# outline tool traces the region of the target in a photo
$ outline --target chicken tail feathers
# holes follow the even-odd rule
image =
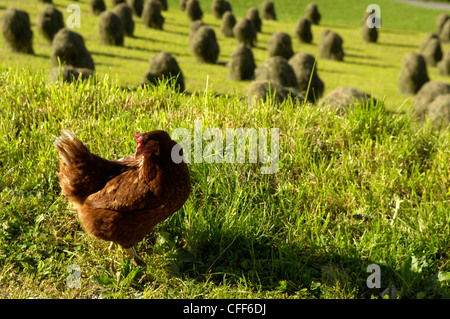
[[[80,155],[84,155],[90,153],[88,149],[84,145],[76,136],[73,131],[69,130],[63,130],[61,137],[57,138],[56,139],[53,144],[58,151],[60,159],[67,165],[71,165],[75,163],[80,156]]]
[[[89,177],[85,175],[86,166],[89,162],[92,155],[89,150],[76,136],[73,131],[67,130],[63,130],[60,137],[55,140],[53,144],[59,153],[60,161],[59,171],[58,175],[63,194],[65,195],[76,204],[82,204],[84,200],[91,190],[90,189]]]

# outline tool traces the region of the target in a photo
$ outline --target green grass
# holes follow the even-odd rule
[[[186,46],[187,22],[172,3],[165,31],[146,30],[138,23],[137,34],[157,40],[127,39],[125,48],[114,48],[98,45],[95,27],[81,29],[97,63],[98,81],[67,85],[47,82],[49,46],[36,34],[35,47],[37,56],[11,55],[0,42],[0,51],[4,58],[0,73],[0,276],[0,297],[6,298],[377,298],[384,288],[394,284],[400,298],[449,298],[450,152],[450,128],[438,130],[427,123],[421,125],[411,120],[410,114],[387,112],[384,105],[357,108],[355,112],[346,116],[338,116],[325,108],[307,104],[299,105],[289,101],[280,105],[259,104],[252,109],[242,97],[248,84],[228,81],[226,67],[196,64]],[[189,199],[181,210],[162,223],[136,249],[147,263],[147,267],[135,267],[119,247],[109,253],[107,243],[87,236],[77,220],[75,210],[61,194],[57,179],[58,157],[52,144],[63,128],[72,128],[94,153],[107,158],[118,158],[131,154],[135,146],[133,132],[157,129],[172,130],[183,127],[193,132],[195,120],[203,120],[203,128],[280,128],[280,169],[275,175],[260,175],[261,164],[189,164],[193,189]],[[409,110],[406,98],[397,92],[396,79],[403,53],[416,50],[427,30],[407,29],[407,21],[386,20],[386,32],[378,44],[367,46],[359,40],[358,22],[338,18],[331,1],[316,1],[323,6],[328,3],[333,18],[324,18],[324,24],[343,33],[349,56],[344,63],[319,60],[319,73],[330,90],[333,86],[350,85],[373,91],[386,98],[387,108]],[[124,89],[124,84],[137,85],[148,64],[148,57],[165,47],[177,56],[188,80],[187,87],[192,94],[179,94],[164,86],[143,90]],[[287,6],[279,22],[266,22],[260,44],[255,50],[259,63],[265,59],[265,47],[270,33],[280,28],[291,30],[297,15],[287,1],[279,1],[279,7]],[[382,289],[369,289],[366,284],[369,264],[380,264]],[[67,288],[68,266],[78,264],[81,271],[81,288]],[[222,53],[220,61],[226,61],[235,44],[233,40],[219,37]],[[436,12],[420,9],[411,12],[420,17],[434,19]],[[36,11],[43,5],[24,1],[17,4]],[[217,28],[217,23],[205,8],[205,19]],[[360,8],[354,0],[351,15],[359,17]],[[392,1],[383,1],[384,5],[409,10]],[[95,25],[95,18],[86,13],[86,25]],[[314,44],[303,47],[310,52],[317,50]],[[438,78],[436,70],[430,69],[431,77]],[[325,26],[314,29],[316,37]]]

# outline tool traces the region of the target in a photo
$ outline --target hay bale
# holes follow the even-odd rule
[[[186,6],[187,0],[179,0],[179,10],[183,12],[186,10]]]
[[[202,62],[211,63],[216,63],[220,52],[219,46],[216,37],[215,33],[213,29],[206,25],[202,25],[191,35],[190,42],[190,46],[191,50],[198,61]]]
[[[308,101],[312,102],[316,102],[320,97],[321,99],[324,89],[324,82],[319,78],[318,73],[317,61],[316,61],[315,57],[307,53],[300,52],[294,55],[288,62],[290,64],[294,71],[298,85],[298,90]],[[305,95],[308,90],[308,96]]]
[[[426,63],[424,57],[420,54],[412,52],[404,56],[403,63],[398,82],[399,86],[400,92],[404,94],[411,95],[416,94],[419,90],[425,83],[429,81]]]
[[[260,81],[265,81],[277,83],[285,87],[297,88],[298,86],[295,73],[292,67],[285,58],[279,56],[275,56],[270,58],[263,62],[260,66],[255,69],[255,80]]]
[[[423,85],[417,93],[415,101],[413,106],[415,115],[418,118],[422,120],[424,119],[429,110],[429,107],[438,96],[446,94],[450,94],[450,84],[442,81],[429,81]]]
[[[218,19],[222,19],[224,13],[228,11],[231,11],[232,13],[232,7],[229,1],[225,0],[213,0],[212,5],[212,12],[214,16]]]
[[[443,55],[443,54],[439,37],[435,34],[433,33],[429,33],[424,40],[421,46],[421,52],[428,66],[436,66],[438,62],[442,59]]]
[[[441,32],[440,30],[439,36],[442,42],[445,43],[450,43],[450,19],[446,21],[442,27]]]
[[[277,20],[276,15],[274,2],[268,1],[264,1],[266,2],[263,2],[261,11],[262,13],[262,18],[266,20]]]
[[[34,53],[32,42],[33,37],[33,33],[31,29],[29,16],[27,12],[13,8],[9,8],[4,11],[1,19],[2,25],[2,32],[6,42],[12,51],[21,53],[32,54]]]
[[[53,66],[59,66],[58,58],[62,64],[65,64],[78,68],[87,68],[93,70],[95,69],[94,62],[85,45],[83,37],[79,34],[73,31],[65,29],[60,29],[54,37],[52,42],[51,59]]]
[[[135,25],[133,18],[133,12],[131,8],[125,3],[121,3],[114,7],[113,12],[115,14],[119,17],[122,23],[124,35],[126,36],[133,37],[133,36]]]
[[[251,107],[258,101],[262,101],[263,103],[276,104],[280,104],[290,98],[295,101],[302,102],[304,101],[303,96],[299,95],[295,90],[287,88],[279,84],[274,82],[264,81],[253,81],[248,87],[248,103]]]
[[[142,14],[142,18],[144,23],[147,27],[159,30],[162,30],[165,19],[162,15],[161,13],[162,7],[160,3],[154,0],[150,0],[150,1],[145,2]]]
[[[133,14],[137,16],[137,17],[141,17],[142,15],[143,8],[144,4],[144,0],[127,0],[126,2],[128,6],[132,9]]]
[[[369,43],[373,43],[377,42],[378,36],[378,29],[375,27],[370,27],[367,25],[367,21],[369,18],[371,14],[372,16],[373,11],[371,12],[365,12],[364,15],[362,22],[362,27],[361,31],[362,37],[364,41]]]
[[[55,34],[61,29],[64,28],[64,23],[63,16],[62,12],[57,9],[53,5],[49,5],[41,10],[38,15],[36,22],[36,26],[39,31],[47,41],[51,43]]]
[[[76,81],[83,81],[88,79],[93,76],[93,72],[91,69],[83,68],[76,68],[72,66],[68,65],[64,65],[61,67],[54,67],[50,72],[50,81],[60,81],[70,83]]]
[[[374,106],[378,101],[371,95],[364,91],[357,88],[351,87],[338,87],[332,91],[326,96],[320,100],[319,104],[325,104],[326,107],[336,110],[336,113],[341,115],[344,114],[350,110],[357,104],[362,104],[366,105],[373,99]]]
[[[198,0],[188,0],[186,3],[186,8],[185,10],[188,16],[191,21],[200,20],[201,20],[203,16],[203,12],[201,8],[200,4]]]
[[[150,61],[150,66],[149,70],[145,73],[143,81],[141,85],[144,86],[150,84],[154,85],[158,85],[160,81],[168,80],[174,87],[177,91],[184,92],[185,88],[184,77],[176,59],[168,52],[162,51],[153,57]]]
[[[252,47],[254,46],[257,38],[257,33],[254,27],[252,22],[249,19],[245,18],[241,18],[235,25],[233,28],[233,33],[235,38],[240,42],[242,42]]]
[[[154,0],[160,3],[163,11],[167,11],[168,9],[168,5],[167,0]]]
[[[248,9],[246,17],[248,19],[252,22],[256,32],[262,32],[262,21],[259,15],[259,12],[257,8],[255,7],[253,7]]]
[[[229,74],[230,79],[238,81],[247,80],[253,79],[256,66],[253,54],[252,49],[243,43],[240,43],[232,53],[229,61],[227,65],[228,66]]]
[[[442,59],[437,63],[437,67],[439,71],[440,74],[446,76],[450,76],[450,51],[447,51],[444,55]]]
[[[222,34],[226,37],[232,37],[234,36],[233,32],[233,28],[236,24],[236,20],[232,12],[230,11],[228,11],[223,14],[220,30],[221,29]]]
[[[104,11],[106,10],[106,6],[104,0],[90,0],[89,4],[91,9],[91,12],[95,15],[99,15]]]
[[[290,35],[284,32],[279,31],[274,33],[269,40],[268,45],[268,53],[269,57],[278,56],[284,57],[287,60],[291,58],[294,54],[292,47],[292,43]]]
[[[428,117],[435,126],[442,125],[446,127],[450,125],[450,94],[442,94],[435,98],[433,102],[429,106],[427,112]]]
[[[444,25],[447,21],[448,20],[450,20],[450,16],[448,14],[444,13],[443,13],[439,15],[436,20],[436,31],[438,35],[440,34]]]
[[[343,43],[343,39],[339,35],[333,31],[327,29],[322,32],[319,43],[318,47],[319,51],[319,57],[321,58],[339,61],[343,61],[344,57]]]
[[[207,25],[204,21],[200,20],[196,20],[192,22],[190,26],[190,36],[191,36],[202,26],[207,26]]]
[[[305,18],[301,18],[297,20],[295,27],[295,33],[297,37],[298,40],[303,43],[311,43],[313,39],[313,35],[311,29],[311,22],[309,19]]]
[[[374,27],[375,28],[368,27],[365,23],[361,29],[361,34],[364,41],[370,43],[376,43],[378,38],[378,29]]]
[[[123,46],[124,42],[124,31],[121,19],[117,15],[110,11],[103,11],[99,16],[98,23],[99,27],[100,41],[104,44],[110,45]]]
[[[309,3],[306,8],[305,11],[305,17],[310,20],[312,24],[317,25],[319,25],[321,19],[321,15],[318,9],[318,7],[316,3]]]

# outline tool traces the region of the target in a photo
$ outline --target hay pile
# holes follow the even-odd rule
[[[253,54],[252,49],[243,43],[240,43],[236,48],[231,55],[230,61],[227,64],[229,72],[229,79],[239,81],[245,80],[249,80],[253,79],[256,66]]]
[[[106,6],[104,0],[90,0],[89,4],[91,9],[91,12],[95,15],[99,15],[104,11],[106,10]]]
[[[261,100],[263,103],[276,104],[281,104],[286,100],[290,98],[299,102],[303,102],[304,100],[302,96],[293,90],[285,87],[279,84],[274,82],[264,81],[254,81],[249,85],[248,90],[248,102],[250,106],[253,106],[256,102]]]
[[[236,24],[236,20],[232,12],[230,11],[228,11],[223,14],[220,30],[221,29],[222,34],[226,37],[234,37],[233,30],[233,29]]]
[[[252,22],[249,19],[245,18],[241,18],[235,25],[233,28],[233,34],[236,39],[240,42],[242,42],[252,47],[255,45],[257,37],[257,33]]]
[[[429,81],[426,63],[424,57],[420,54],[412,52],[404,56],[403,63],[398,82],[399,84],[399,89],[401,93],[409,95],[413,95],[417,93],[424,84]]]
[[[144,0],[127,0],[126,2],[128,6],[132,9],[133,14],[137,16],[137,17],[141,17],[142,15]]]
[[[154,0],[150,0],[150,1],[145,2],[142,14],[142,18],[144,23],[147,27],[159,30],[162,30],[165,19],[162,15],[161,13],[162,7],[160,3]]]
[[[201,20],[203,16],[203,12],[201,8],[200,4],[198,0],[189,0],[186,2],[186,6],[185,10],[188,16],[191,21],[200,20]]]
[[[444,12],[437,17],[436,24],[436,31],[438,35],[440,34],[442,30],[445,23],[449,20],[450,20],[450,16]]]
[[[198,29],[191,33],[190,42],[190,46],[191,50],[198,61],[202,62],[211,63],[216,63],[220,52],[219,44],[218,44],[215,33],[213,29],[206,25],[201,25]]]
[[[62,12],[57,9],[53,5],[49,5],[41,10],[38,15],[36,23],[37,28],[46,40],[51,43],[55,34],[61,29],[64,28],[64,23],[63,16]]]
[[[290,59],[294,54],[292,46],[292,43],[290,35],[284,32],[279,31],[272,34],[268,44],[268,53],[269,57],[278,56],[284,57],[286,59]]]
[[[311,43],[313,39],[313,35],[311,29],[311,23],[309,19],[305,18],[301,18],[296,22],[295,29],[295,33],[297,37],[298,40],[303,43]]]
[[[312,24],[317,25],[319,25],[321,19],[321,15],[318,9],[318,7],[316,3],[309,3],[306,8],[305,11],[305,17],[310,20]]]
[[[78,68],[87,68],[93,70],[95,69],[94,62],[85,45],[83,37],[79,34],[73,31],[65,29],[60,29],[56,34],[52,42],[51,59],[53,66],[59,66],[58,58],[62,64],[66,64]]]
[[[415,101],[413,106],[415,115],[419,119],[423,120],[428,113],[429,115],[430,107],[436,98],[441,95],[450,94],[450,84],[442,81],[429,81],[423,85],[417,93]]]
[[[448,51],[447,51],[441,60],[437,63],[437,67],[441,75],[450,76],[450,50]]]
[[[256,32],[262,32],[262,21],[259,15],[259,12],[257,8],[255,7],[253,7],[248,9],[246,17],[248,19],[252,22]]]
[[[186,10],[186,6],[187,0],[179,0],[179,10],[183,12]]]
[[[2,32],[6,42],[12,51],[22,53],[30,54],[34,54],[33,45],[32,46],[33,33],[31,29],[30,21],[28,13],[24,11],[13,8],[7,8],[4,12],[1,18],[2,28]]]
[[[438,62],[442,59],[443,55],[441,44],[439,37],[434,33],[429,33],[424,40],[421,46],[421,53],[423,56],[428,66],[436,66]]]
[[[133,37],[135,25],[133,18],[133,13],[131,8],[125,3],[121,3],[121,4],[116,5],[113,10],[113,13],[117,15],[120,19],[122,23],[124,35],[126,36]]]
[[[255,81],[266,81],[270,82],[277,83],[285,87],[297,88],[298,85],[295,73],[292,67],[285,58],[279,56],[275,56],[270,58],[263,62],[260,66],[256,68],[255,73]]]
[[[321,58],[339,61],[343,61],[344,57],[343,43],[343,39],[339,35],[333,31],[326,29],[321,33],[320,41],[318,46],[319,52],[319,57]]]
[[[261,12],[262,10],[262,18],[266,20],[277,20],[276,15],[274,2],[269,1],[265,1],[264,3],[263,1]]]
[[[170,84],[173,85],[176,90],[180,92],[185,92],[185,87],[184,76],[175,58],[168,52],[162,51],[153,57],[150,61],[150,66],[149,70],[145,73],[143,81],[141,85],[144,86],[150,84],[155,85],[159,85],[161,81],[169,81]]]
[[[324,83],[318,75],[318,68],[316,59],[311,55],[307,53],[301,52],[294,55],[288,62],[291,66],[294,71],[298,85],[298,89],[301,94],[309,101],[314,103],[318,101],[318,99],[322,97],[324,89]],[[307,90],[308,94],[306,96]]]
[[[228,11],[231,11],[232,13],[232,7],[229,1],[225,0],[213,0],[212,5],[212,12],[214,16],[218,19],[222,19],[224,13]]]
[[[99,25],[99,29],[100,39],[103,44],[121,46],[123,46],[124,42],[124,32],[122,23],[120,19],[117,15],[110,11],[105,11],[100,14],[98,21]]]
[[[370,42],[374,43],[377,42],[378,36],[378,29],[375,27],[369,27],[367,23],[367,21],[371,15],[372,15],[373,11],[371,12],[365,12],[364,17],[362,23],[362,27],[361,31],[362,37],[364,41],[370,43]]]
[[[433,102],[429,105],[427,115],[433,124],[433,125],[437,126],[442,124],[445,127],[450,125],[450,94],[442,94],[435,98]]]
[[[50,81],[60,81],[70,83],[76,81],[83,81],[88,79],[93,76],[93,72],[91,69],[83,68],[76,68],[72,66],[68,65],[64,65],[61,67],[54,67],[50,72]]]
[[[372,101],[372,98],[374,106],[378,101],[366,92],[357,88],[351,87],[338,87],[332,91],[326,96],[320,100],[319,104],[325,104],[325,106],[336,110],[336,113],[341,115],[344,114],[350,110],[357,104],[362,104],[366,105]]]
[[[155,0],[160,3],[163,11],[167,11],[168,9],[168,5],[167,0]]]

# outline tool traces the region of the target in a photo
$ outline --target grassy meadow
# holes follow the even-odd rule
[[[230,81],[225,64],[237,43],[235,39],[222,37],[220,23],[211,13],[211,1],[201,1],[205,22],[215,28],[221,51],[218,65],[197,63],[188,47],[189,19],[178,8],[178,2],[170,0],[163,31],[148,29],[136,18],[135,38],[125,38],[124,48],[100,45],[96,17],[90,13],[87,0],[76,1],[82,9],[81,28],[76,31],[83,35],[96,64],[97,80],[68,85],[49,82],[50,46],[34,27],[37,14],[45,5],[36,1],[1,0],[0,14],[10,5],[28,11],[33,25],[35,55],[12,54],[0,38],[0,298],[376,298],[386,289],[395,290],[398,298],[450,298],[450,129],[415,123],[410,114],[414,98],[399,93],[397,81],[403,56],[411,51],[417,51],[425,35],[435,30],[435,19],[442,11],[414,7],[388,0],[380,0],[382,23],[378,44],[367,44],[362,41],[359,28],[364,10],[371,1],[350,0],[344,1],[316,0],[322,15],[322,25],[313,27],[314,44],[300,44],[294,37],[294,22],[301,16],[308,1],[275,1],[279,21],[265,21],[254,52],[257,66],[267,58],[267,43],[272,32],[283,30],[293,36],[294,52],[305,51],[316,55],[319,35],[326,27],[335,30],[344,37],[345,62],[318,60],[318,72],[325,85],[325,94],[340,85],[354,86],[370,92],[385,103],[357,107],[353,113],[341,117],[325,107],[288,101],[278,105],[269,102],[250,107],[246,99],[247,82]],[[177,128],[186,128],[193,133],[195,120],[201,120],[204,128],[280,128],[279,169],[276,174],[260,174],[261,163],[189,163],[193,189],[190,197],[181,210],[155,228],[135,249],[148,265],[136,267],[119,247],[108,250],[109,243],[88,236],[78,222],[74,208],[61,193],[56,174],[59,161],[53,142],[63,129],[71,128],[91,151],[106,158],[120,158],[131,154],[135,148],[134,132],[161,129],[171,132]],[[163,49],[176,57],[184,74],[188,93],[181,94],[165,86],[135,89],[149,65],[149,59]],[[369,288],[366,281],[370,274],[366,269],[374,263],[381,269],[381,288]],[[261,1],[231,1],[236,18],[244,16],[249,6],[260,6]],[[80,288],[68,286],[69,265],[79,265]],[[69,1],[53,0],[66,18]],[[430,79],[449,81],[433,68],[428,68]]]

